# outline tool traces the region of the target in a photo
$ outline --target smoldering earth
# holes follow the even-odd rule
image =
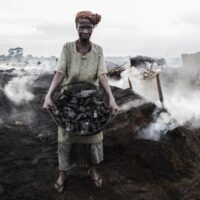
[[[199,68],[189,67],[191,66],[184,66],[186,67],[170,68],[171,67],[164,68],[160,74],[161,83],[164,97],[164,107],[168,112],[162,114],[157,118],[156,112],[155,115],[154,122],[152,123],[141,132],[140,136],[147,139],[159,140],[161,134],[165,134],[169,130],[182,125],[186,125],[191,128],[200,128],[200,109],[199,111],[200,104],[199,75]],[[133,87],[134,91],[138,93],[146,99],[155,103],[158,107],[162,107],[159,98],[157,86],[156,79],[150,80],[144,80],[141,71],[133,67],[129,67],[129,68],[122,72],[121,75],[122,76],[121,80],[110,80],[110,84],[124,89],[129,87],[128,78],[131,80]],[[161,70],[156,70],[159,72]]]
[[[119,111],[116,117],[112,119],[104,131],[104,145],[105,159],[99,168],[105,184],[102,189],[98,190],[94,187],[91,180],[87,176],[86,169],[72,170],[68,178],[66,191],[59,197],[53,189],[53,184],[57,177],[57,143],[56,134],[57,128],[48,114],[42,108],[43,101],[53,76],[53,67],[44,63],[39,66],[34,65],[22,67],[12,66],[2,66],[0,70],[0,139],[1,143],[0,150],[0,191],[1,199],[54,199],[58,198],[65,199],[135,199],[164,199],[185,199],[200,199],[199,187],[200,153],[199,142],[200,138],[198,102],[198,83],[194,83],[193,76],[188,76],[188,68],[166,68],[161,73],[161,80],[164,96],[164,109],[160,106],[155,82],[143,83],[140,73],[132,67],[122,73],[122,79],[118,81],[110,80],[111,88],[119,106]],[[133,90],[129,89],[127,77],[130,77],[133,84]]]

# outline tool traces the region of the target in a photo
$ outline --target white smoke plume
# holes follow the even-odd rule
[[[31,92],[30,89],[29,84],[30,86],[33,82],[32,78],[29,76],[19,76],[21,77],[16,77],[14,78],[5,85],[4,90],[5,93],[9,99],[17,105],[24,104],[22,103],[27,103],[28,101],[33,100],[34,96]]]
[[[38,78],[44,74],[48,74],[53,73],[53,71],[55,67],[56,62],[54,61],[42,58],[42,62],[38,65],[36,61],[33,59],[29,59],[27,64],[24,67],[24,63],[22,64],[19,63],[15,64],[9,63],[9,65],[5,64],[5,63],[0,65],[0,69],[3,70],[9,70],[14,69],[9,73],[14,73],[12,74],[16,76],[12,79],[4,86],[3,90],[6,95],[11,101],[17,105],[23,104],[28,102],[34,99],[34,95],[31,90],[31,88],[35,83],[35,82]]]
[[[34,122],[37,115],[34,110],[30,101],[34,100],[33,87],[37,85],[37,81],[41,77],[46,74],[50,74],[54,72],[56,62],[55,58],[46,59],[44,58],[33,59],[31,58],[25,63],[20,63],[18,62],[14,63],[8,62],[10,63],[0,63],[0,68],[2,77],[7,77],[6,73],[10,74],[8,77],[13,77],[8,81],[6,85],[0,85],[0,90],[4,92],[8,99],[18,106],[21,106],[22,109],[20,111],[12,107],[12,112],[8,115],[6,115],[7,122],[15,123],[17,121],[25,125],[30,125]],[[1,119],[0,123],[4,123]],[[41,62],[38,64],[39,60]],[[27,106],[22,106],[25,105]]]
[[[194,90],[188,91],[187,94],[183,94],[183,91],[179,90],[178,91],[173,93],[172,95],[168,94],[165,95],[165,104],[167,108],[173,117],[178,120],[179,124],[182,125],[188,124],[189,125],[194,128],[199,128],[200,126],[200,100],[199,102],[200,96],[200,91]]]
[[[139,137],[148,139],[159,140],[161,134],[165,134],[167,131],[172,129],[180,125],[188,125],[194,128],[200,127],[200,109],[198,109],[200,106],[200,92],[199,87],[196,87],[196,85],[192,84],[193,80],[198,84],[196,77],[193,76],[198,72],[194,70],[190,72],[187,71],[191,68],[185,68],[181,67],[176,69],[177,74],[175,75],[173,70],[169,68],[164,70],[169,72],[167,74],[163,74],[162,70],[160,73],[160,80],[162,88],[164,99],[164,105],[168,112],[164,112],[157,116],[157,115],[154,116],[154,120],[149,126],[144,129],[139,131]],[[154,102],[159,108],[161,105],[158,93],[157,84],[155,79],[149,81],[143,80],[142,73],[141,71],[133,67],[129,67],[121,74],[122,78],[118,81],[114,80],[110,80],[110,84],[120,87],[124,89],[129,88],[128,77],[131,81],[134,90],[146,99]],[[127,106],[128,109],[131,106]],[[134,103],[132,105],[134,108]]]
[[[146,100],[144,99],[137,99],[135,100],[134,100],[122,105],[118,108],[118,111],[126,111],[133,107],[138,107],[144,104],[145,102],[146,104]]]
[[[175,128],[179,125],[176,120],[172,118],[172,117],[169,113],[165,112],[160,113],[158,117],[157,115],[157,111],[155,111],[154,114],[153,119],[154,117],[154,121],[151,123],[146,127],[142,129],[138,130],[138,134],[139,132],[138,138],[142,138],[147,139],[154,140],[156,141],[160,139],[161,135],[161,134],[165,134],[168,133],[166,132]]]

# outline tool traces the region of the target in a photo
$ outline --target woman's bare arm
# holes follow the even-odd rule
[[[46,96],[52,97],[53,94],[56,88],[58,88],[60,84],[61,84],[64,78],[64,75],[62,73],[58,72],[56,72],[53,79],[48,92]]]
[[[115,100],[109,85],[107,76],[106,74],[103,74],[99,75],[99,81],[103,88],[107,94],[109,99],[109,105],[111,109],[113,115],[116,114],[116,113],[118,109],[117,105],[116,104]]]
[[[57,74],[55,74],[51,84],[48,92],[45,98],[45,99],[44,103],[43,108],[48,110],[52,105],[52,101],[51,98],[56,89],[59,87],[62,82],[64,78],[64,75],[62,73],[58,72],[55,73]]]

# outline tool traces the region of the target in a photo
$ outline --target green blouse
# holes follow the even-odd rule
[[[78,52],[76,48],[76,45],[75,41],[73,42],[68,42],[64,44],[58,63],[55,71],[59,72],[65,75],[65,77],[62,83],[62,85],[68,84],[72,82],[77,82],[84,81],[92,83],[97,86],[99,86],[98,76],[102,74],[107,73],[107,69],[105,63],[102,49],[99,45],[92,43],[92,46],[91,51],[84,55]],[[92,136],[78,136],[71,134],[67,133],[63,128],[59,127],[58,128],[58,142],[77,143],[97,143],[103,140],[103,133],[101,132]]]

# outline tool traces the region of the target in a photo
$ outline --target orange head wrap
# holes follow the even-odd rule
[[[80,11],[82,12],[78,12],[75,19],[75,22],[78,23],[79,19],[87,19],[91,20],[91,22],[95,25],[96,25],[100,22],[101,18],[102,17],[98,14],[94,14],[90,11]]]

